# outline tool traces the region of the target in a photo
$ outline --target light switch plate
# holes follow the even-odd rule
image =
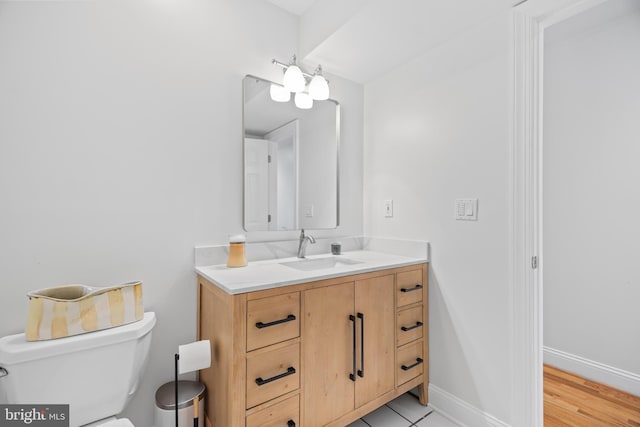
[[[312,218],[314,215],[314,205],[307,205],[305,209],[305,217],[310,218]]]
[[[454,218],[458,220],[477,221],[478,199],[456,199],[454,209]]]
[[[393,217],[393,200],[384,200],[384,216],[387,217]]]

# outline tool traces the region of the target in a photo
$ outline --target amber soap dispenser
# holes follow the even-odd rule
[[[245,245],[246,239],[244,235],[234,235],[229,237],[229,254],[227,262],[227,267],[233,268],[240,267],[244,267],[248,264],[245,253]]]

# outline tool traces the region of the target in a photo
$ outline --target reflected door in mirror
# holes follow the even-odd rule
[[[245,197],[244,222],[246,231],[268,230],[269,224],[269,181],[268,177],[269,173],[268,160],[269,152],[268,141],[260,139],[249,138],[245,138],[245,172],[244,185]]]

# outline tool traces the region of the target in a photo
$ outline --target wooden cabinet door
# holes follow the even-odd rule
[[[303,291],[303,303],[304,311],[302,340],[303,350],[303,383],[304,391],[303,414],[305,427],[322,426],[353,410],[354,410],[354,383],[349,377],[353,370],[354,338],[353,321],[349,319],[354,313],[354,281],[342,284]],[[393,364],[390,369],[393,376]]]
[[[357,314],[358,328],[357,326],[358,375],[355,385],[355,404],[356,408],[394,389],[394,373],[395,333],[394,274],[355,282],[355,309]]]

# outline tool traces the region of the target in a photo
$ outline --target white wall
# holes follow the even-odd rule
[[[544,92],[544,336],[545,346],[640,375],[640,309],[640,272],[637,267],[640,250],[640,223],[634,215],[640,211],[640,171],[638,167],[640,124],[638,120],[640,109],[640,7],[634,12],[590,26],[582,26],[579,32],[563,33],[559,40],[550,29],[545,51]],[[577,25],[568,21],[560,26]]]
[[[298,154],[299,165],[298,170],[299,194],[298,205],[298,223],[300,228],[307,229],[313,224],[319,227],[333,227],[338,223],[336,199],[337,189],[339,182],[337,176],[337,150],[339,146],[339,139],[336,139],[336,131],[335,126],[326,126],[327,123],[335,123],[336,111],[339,107],[332,102],[315,102],[313,109],[317,111],[313,114],[308,114],[300,123]],[[307,217],[307,211],[311,207],[313,211],[313,217]]]
[[[511,347],[510,298],[508,279],[508,131],[509,107],[508,16],[501,15],[466,33],[365,86],[365,233],[374,236],[429,240],[431,244],[431,259],[429,280],[430,380],[432,384],[504,422],[509,422],[511,400],[510,351]],[[455,198],[479,198],[478,222],[454,221],[454,202]],[[384,218],[382,202],[386,199],[394,200],[394,218]]]
[[[297,18],[261,1],[210,0],[180,1],[113,0],[90,2],[0,2],[0,268],[0,336],[24,330],[27,291],[59,284],[78,283],[100,286],[138,279],[143,280],[146,309],[158,312],[150,365],[139,393],[125,413],[139,427],[151,427],[155,388],[173,377],[173,355],[178,345],[194,340],[196,292],[193,247],[200,242],[226,243],[228,235],[242,231],[242,133],[241,126],[242,78],[249,73],[277,80],[282,71],[269,63],[273,57],[285,61],[297,49]],[[343,105],[342,162],[342,225],[336,230],[313,233],[318,237],[362,234],[362,87],[330,75],[332,94]],[[297,238],[297,232],[265,233],[249,233],[248,240]]]
[[[292,229],[296,223],[296,183],[296,162],[294,159],[294,145],[295,135],[288,134],[286,140],[281,140],[276,143],[277,155],[275,160],[277,163],[277,188],[276,192],[277,202],[277,225],[279,229],[286,228]]]

